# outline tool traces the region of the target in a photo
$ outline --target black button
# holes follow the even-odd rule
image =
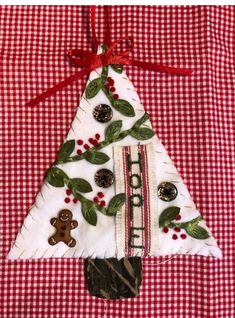
[[[107,122],[111,120],[113,116],[113,112],[110,106],[109,106],[105,104],[101,104],[97,106],[96,106],[93,111],[93,115],[95,119],[99,122],[103,123]]]
[[[101,169],[97,171],[95,175],[95,182],[99,187],[106,188],[112,185],[114,181],[114,176],[113,172],[107,169]]]
[[[169,182],[162,182],[158,187],[158,197],[162,200],[168,202],[174,200],[177,196],[178,192],[176,186],[173,184]]]

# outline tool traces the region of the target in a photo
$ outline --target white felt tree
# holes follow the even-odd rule
[[[8,255],[8,259],[19,259],[61,257],[105,258],[131,256],[153,256],[177,254],[197,254],[207,256],[221,257],[221,252],[197,209],[186,187],[162,144],[152,129],[148,114],[146,113],[132,84],[127,77],[121,66],[115,65],[104,67],[91,72],[86,88],[70,130],[64,143],[61,147],[54,165],[47,172],[46,178],[38,195],[26,218]]]

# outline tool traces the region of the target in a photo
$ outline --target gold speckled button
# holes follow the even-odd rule
[[[162,182],[158,187],[158,197],[162,200],[167,202],[172,201],[176,198],[178,193],[177,189],[175,185],[169,182]]]
[[[111,120],[113,116],[113,112],[110,106],[109,106],[105,104],[101,104],[97,106],[96,106],[93,111],[93,115],[94,117],[98,122],[105,123]]]
[[[95,175],[95,182],[99,187],[106,188],[112,185],[114,181],[114,176],[113,172],[107,169],[101,169],[97,171]]]

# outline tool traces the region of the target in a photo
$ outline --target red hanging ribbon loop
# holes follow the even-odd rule
[[[118,45],[121,41],[110,42],[110,33],[108,36],[107,31],[105,37],[109,45],[108,49],[104,52],[100,54],[91,51],[78,49],[73,49],[69,50],[67,54],[67,58],[71,66],[84,68],[81,71],[77,72],[72,75],[40,95],[26,104],[29,106],[33,106],[44,100],[58,91],[71,84],[75,81],[90,73],[92,71],[96,69],[104,66],[116,64],[125,65],[130,65],[140,67],[146,70],[150,70],[164,73],[172,75],[188,76],[192,74],[192,70],[188,69],[176,68],[163,65],[155,63],[146,62],[135,60],[130,59],[129,55],[131,51],[129,50],[118,53],[116,51]],[[91,26],[93,38],[96,48],[98,48],[99,44],[96,36],[95,29],[95,7],[91,5],[90,12]]]

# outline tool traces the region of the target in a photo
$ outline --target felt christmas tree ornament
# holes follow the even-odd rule
[[[98,53],[89,53],[78,50],[70,51],[69,58],[73,65],[81,67],[81,61],[86,68],[76,74],[72,80],[75,80],[89,72],[89,78],[79,106],[69,132],[63,144],[60,148],[55,162],[48,170],[43,184],[34,204],[29,211],[7,257],[11,259],[56,258],[85,258],[85,274],[91,294],[105,298],[136,297],[141,281],[141,257],[185,254],[221,257],[221,252],[200,213],[197,209],[183,181],[161,142],[152,128],[149,114],[146,113],[137,93],[123,69],[123,64],[136,65],[150,69],[151,64],[134,61],[129,62],[128,54],[114,55],[117,43],[99,46]],[[177,69],[152,64],[152,69],[177,74]],[[36,99],[34,103],[41,101],[52,93],[53,89]],[[91,21],[94,25],[94,8],[92,8]],[[54,92],[61,88],[61,83],[54,88]],[[86,64],[92,57],[92,67]],[[187,75],[184,69],[179,75]],[[62,85],[67,85],[67,79]]]

